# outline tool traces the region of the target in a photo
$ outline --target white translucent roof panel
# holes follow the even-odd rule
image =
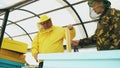
[[[4,38],[7,38],[5,37],[9,38],[9,37],[5,32],[4,34]]]
[[[0,17],[0,18],[4,18],[4,15],[3,15],[1,16]]]
[[[2,26],[3,20],[0,20],[0,26]]]
[[[82,26],[80,25],[78,26],[74,26],[76,33],[76,35],[74,39],[77,40],[84,38],[84,36],[82,36],[86,34],[83,33],[83,29],[82,31],[80,30]]]
[[[97,23],[96,22],[93,22],[85,24],[85,27],[89,37],[90,37],[94,34],[97,27]]]
[[[30,35],[33,40],[34,38],[36,34],[37,33],[33,34]],[[32,46],[32,40],[29,44],[29,50]]]
[[[89,17],[89,8],[87,4],[87,2],[85,2],[80,4],[79,4],[75,6],[74,7],[77,12],[81,18],[83,22],[90,20],[92,19]]]
[[[111,7],[114,8],[119,9],[120,11],[120,0],[109,0],[111,3]]]
[[[33,16],[32,14],[21,10],[15,10],[9,13],[9,20],[13,21],[14,22],[28,17]]]
[[[6,26],[5,32],[7,32],[10,36],[14,36],[24,34],[26,33],[19,27],[13,24],[11,25]]]
[[[1,27],[4,19],[4,15],[3,15],[1,16],[0,17],[0,25]]]
[[[33,34],[30,35],[33,40],[34,38],[36,34],[37,33]]]
[[[82,1],[84,0],[67,0],[68,2],[72,4],[75,3]]]
[[[4,35],[5,39],[7,37],[8,38],[9,37],[5,32]]]
[[[37,33],[32,34],[30,35],[33,40],[34,38]],[[32,40],[29,44],[29,48],[31,48],[32,44]]]
[[[68,9],[60,9],[62,10],[58,10],[58,11],[47,14],[47,15],[51,17],[52,19],[53,24],[59,26],[65,26],[69,24],[74,24],[75,22],[74,18],[72,16],[69,11],[66,10]]]
[[[18,24],[25,29],[28,33],[38,31],[37,27],[37,23],[39,19],[40,18],[35,17],[33,18],[31,18],[24,21],[19,22]]]
[[[1,27],[4,19],[5,18],[0,18],[0,21]],[[7,25],[11,23],[13,21],[8,20],[7,23]]]
[[[63,6],[61,4],[56,1],[58,0],[40,0],[36,2],[31,4],[24,7],[22,8],[25,9],[26,9],[38,14],[38,13],[42,13],[50,10],[52,10]]]
[[[0,0],[0,9],[2,9],[6,8],[10,6],[12,6],[20,2],[26,1],[24,0],[9,0],[11,1],[5,0]]]

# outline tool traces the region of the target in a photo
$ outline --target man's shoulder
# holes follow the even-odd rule
[[[108,11],[113,15],[118,14],[116,13],[120,13],[120,10],[115,8],[110,8]]]
[[[65,31],[65,28],[58,26],[53,26],[53,30],[61,32],[62,30],[62,32]]]
[[[57,26],[53,26],[54,29],[65,29],[63,27]]]

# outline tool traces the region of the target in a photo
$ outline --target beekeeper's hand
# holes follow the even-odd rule
[[[67,28],[70,30],[74,29],[72,28],[74,27],[70,24],[66,26],[68,27]]]

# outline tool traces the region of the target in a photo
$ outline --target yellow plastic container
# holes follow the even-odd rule
[[[0,49],[0,58],[3,58],[4,59],[13,61],[22,63],[26,63],[25,60],[25,55],[22,53],[17,52],[4,49]]]
[[[2,44],[1,48],[10,50],[22,53],[26,53],[27,51],[27,47],[29,46],[25,43],[13,40],[7,39],[9,38],[4,38]]]

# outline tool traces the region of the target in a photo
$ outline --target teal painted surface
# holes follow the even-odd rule
[[[20,68],[25,65],[22,63],[12,61],[0,58],[0,67],[5,68]]]
[[[21,68],[21,66],[17,66],[6,64],[0,63],[0,68]]]
[[[66,53],[58,53],[44,54],[40,54],[38,55],[38,59],[40,59],[44,60],[44,67],[42,68],[120,68],[119,65],[120,67],[120,50],[110,50],[106,51],[102,51],[88,52],[82,52]]]

